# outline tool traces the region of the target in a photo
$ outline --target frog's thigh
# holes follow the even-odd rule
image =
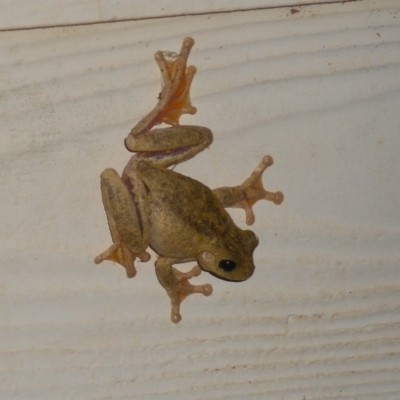
[[[144,135],[136,136],[128,136],[125,140],[126,147],[131,151],[138,152],[127,165],[126,170],[131,170],[136,167],[130,166],[140,158],[143,152],[146,160],[150,159],[153,164],[166,168],[189,159],[206,148],[212,143],[213,137],[212,133],[208,128],[197,126],[181,125],[168,128],[158,129],[154,129]],[[158,153],[153,157],[151,157],[151,152]]]
[[[134,253],[140,253],[144,251],[148,245],[149,239],[147,200],[145,192],[141,191],[135,198],[140,201],[133,201],[128,189],[118,174],[114,169],[105,169],[101,175],[101,187],[102,197],[112,236],[114,243],[120,244],[121,239],[129,249]],[[131,181],[132,191],[143,185],[139,179]]]

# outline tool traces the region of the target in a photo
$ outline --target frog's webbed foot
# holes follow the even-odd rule
[[[238,208],[243,208],[246,215],[246,224],[251,225],[254,223],[255,219],[252,207],[258,200],[268,200],[278,205],[284,200],[284,196],[282,192],[270,192],[266,190],[263,185],[262,178],[263,172],[274,163],[272,157],[267,155],[261,161],[248,178],[239,186],[229,188],[227,187],[220,188],[213,190],[214,193],[225,207]]]
[[[133,278],[136,274],[135,260],[138,258],[143,262],[147,262],[150,258],[150,254],[148,252],[144,251],[141,253],[136,254],[129,250],[127,246],[123,243],[118,243],[120,244],[113,243],[109,248],[97,256],[94,260],[95,264],[100,264],[102,261],[107,260],[115,262],[120,264],[126,269],[126,273],[128,278]]]
[[[243,192],[243,199],[232,204],[231,207],[239,208],[243,208],[246,214],[246,221],[247,225],[252,225],[255,220],[254,213],[252,207],[258,200],[267,200],[272,202],[277,205],[281,204],[284,199],[283,193],[279,191],[275,192],[266,191],[263,185],[262,178],[263,173],[267,168],[273,164],[273,160],[271,156],[267,155],[261,161],[251,174],[250,177],[245,180],[240,187]]]
[[[178,125],[181,114],[195,114],[198,110],[191,105],[190,92],[190,87],[196,72],[196,67],[192,66],[187,66],[187,61],[190,51],[194,44],[194,40],[188,36],[183,42],[180,54],[169,52],[162,52],[160,51],[155,54],[155,59],[161,71],[163,80],[163,86],[160,94],[158,107],[159,107],[158,123],[163,122],[172,125]]]
[[[140,121],[131,131],[127,138],[128,142],[126,142],[129,150],[129,136],[136,136],[144,134],[151,130],[154,125],[165,123],[175,126],[179,124],[179,119],[182,114],[195,114],[198,110],[191,105],[190,94],[190,87],[196,71],[196,67],[192,66],[187,66],[187,60],[195,41],[190,37],[186,37],[183,41],[182,47],[179,54],[172,52],[164,51],[159,51],[155,53],[155,59],[161,71],[163,83],[161,92],[159,96],[159,100],[155,108]]]
[[[156,263],[156,270],[158,278],[161,284],[165,289],[171,301],[171,322],[178,323],[181,319],[180,310],[180,306],[184,299],[191,294],[200,293],[206,296],[210,296],[213,290],[212,285],[208,284],[196,285],[189,284],[189,279],[200,275],[202,269],[197,265],[187,272],[182,272],[171,266],[171,264],[166,258],[159,258]]]
[[[189,271],[185,273],[173,268],[174,275],[177,281],[175,285],[171,288],[167,292],[171,300],[171,322],[177,323],[181,320],[180,309],[180,305],[186,297],[192,294],[197,293],[201,293],[206,296],[211,296],[213,289],[211,284],[193,285],[189,283],[189,279],[200,275],[202,269],[197,265]]]

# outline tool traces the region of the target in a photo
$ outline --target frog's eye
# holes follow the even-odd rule
[[[232,271],[236,268],[236,264],[234,261],[230,260],[221,260],[218,265],[221,270],[228,272]]]

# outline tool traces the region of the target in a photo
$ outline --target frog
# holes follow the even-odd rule
[[[263,188],[262,173],[274,163],[271,156],[265,155],[250,175],[241,185],[211,189],[206,185],[173,169],[176,165],[190,159],[211,145],[214,136],[209,128],[192,125],[180,125],[179,120],[183,114],[194,114],[198,111],[191,103],[190,88],[197,69],[192,65],[187,65],[190,52],[194,44],[193,38],[185,37],[180,52],[159,51],[155,53],[155,60],[162,75],[162,86],[156,106],[132,128],[125,140],[125,146],[128,151],[135,153],[130,159],[120,176],[115,169],[108,168],[101,173],[100,182],[102,198],[113,243],[109,248],[95,257],[94,262],[98,264],[106,260],[118,263],[125,268],[127,277],[131,278],[136,275],[135,260],[146,262],[150,260],[149,247],[156,254],[155,269],[158,280],[170,299],[171,321],[177,323],[181,320],[180,305],[189,295],[197,293],[210,296],[213,290],[211,283],[196,285],[188,282],[203,271],[209,272],[216,277],[227,281],[238,282],[248,280],[256,270],[252,255],[260,240],[253,231],[238,228],[225,208],[242,208],[245,212],[247,225],[254,224],[253,204],[262,199],[278,204],[282,203],[284,197],[282,192],[269,192]],[[188,262],[196,262],[188,272],[179,271],[174,265]],[[154,128],[163,123],[171,126]]]

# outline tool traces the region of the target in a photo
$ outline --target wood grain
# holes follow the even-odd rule
[[[210,13],[215,13],[284,7],[297,7],[305,4],[326,3],[324,4],[352,1],[358,0],[310,0],[305,1],[293,0],[221,0],[217,2],[210,0],[196,1],[178,0],[170,1],[166,0],[148,1],[114,0],[101,1],[97,0],[59,0],[55,2],[51,0],[32,1],[28,0],[0,0],[0,30],[20,29],[44,27],[50,27],[135,20]],[[296,13],[296,9],[290,11]]]
[[[296,15],[284,9],[0,33],[0,110],[2,124],[0,138],[0,247],[2,256],[0,286],[0,399],[282,399],[286,400],[399,399],[400,387],[400,252],[399,248],[400,148],[400,6],[397,0],[382,0],[302,7]],[[139,265],[137,277],[128,281],[121,269],[109,262],[94,266],[92,258],[111,244],[99,190],[99,173],[108,166],[121,170],[129,158],[122,141],[136,121],[154,105],[161,82],[152,56],[157,49],[177,50],[184,35],[197,39],[191,60],[198,68],[191,95],[199,114],[185,117],[181,122],[207,126],[213,129],[215,140],[209,149],[176,169],[213,187],[240,183],[264,154],[271,154],[276,162],[264,179],[268,188],[286,193],[283,205],[257,204],[254,230],[261,240],[255,254],[256,272],[251,280],[238,284],[220,281],[205,273],[196,281],[213,283],[214,293],[210,298],[192,296],[182,305],[183,320],[177,326],[169,322],[169,301],[156,279],[151,263]],[[243,214],[235,210],[232,217],[245,228]]]

